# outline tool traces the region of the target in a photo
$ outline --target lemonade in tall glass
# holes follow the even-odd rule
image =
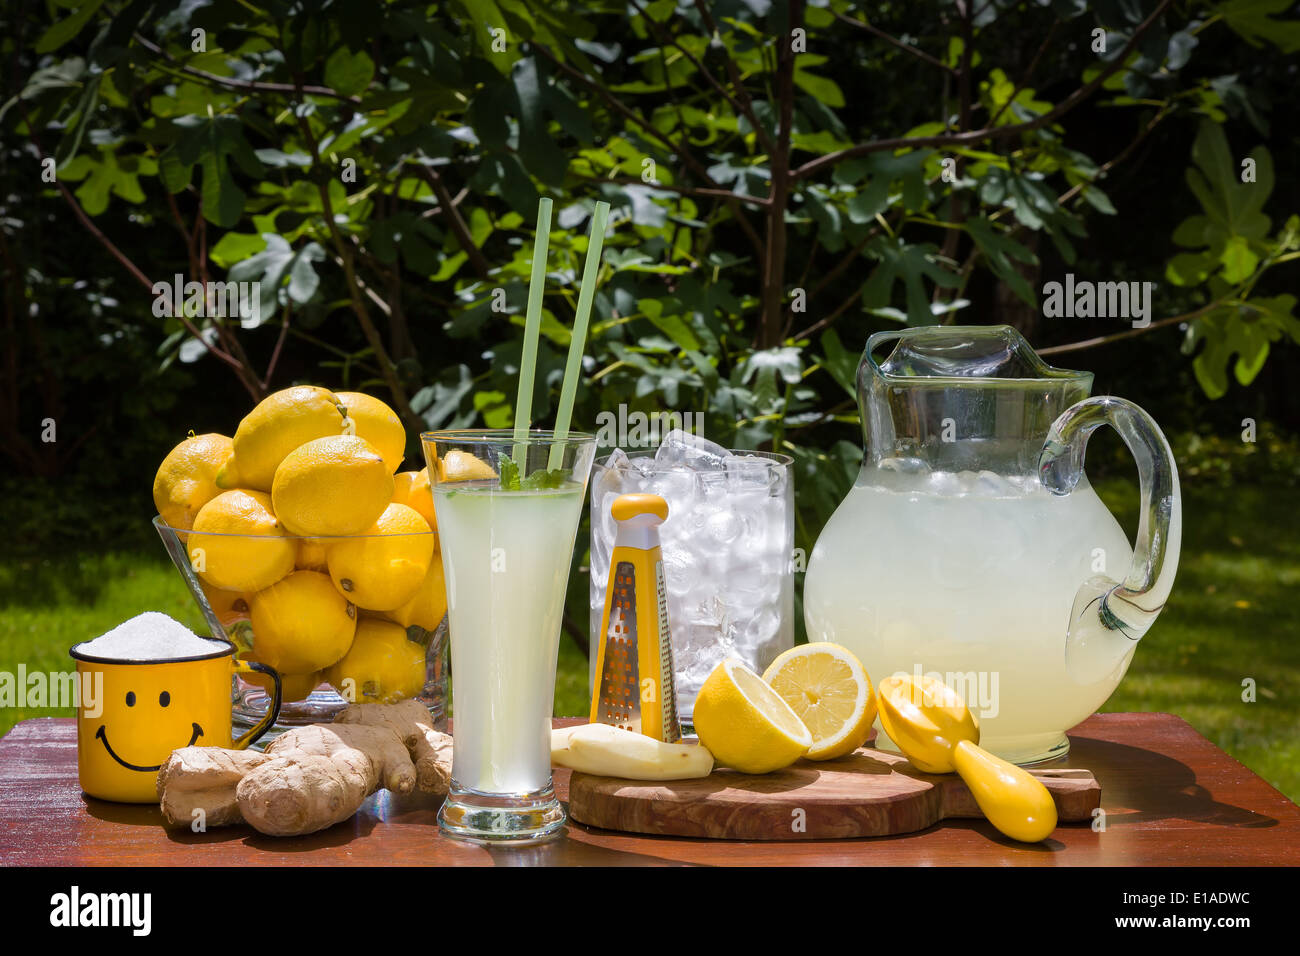
[[[550,731],[560,630],[574,543],[595,448],[595,436],[573,433],[561,439],[549,432],[531,431],[519,441],[507,430],[428,432],[423,438],[431,478],[445,571],[450,631],[454,744],[451,790],[438,818],[442,830],[456,837],[487,842],[528,842],[550,836],[563,826],[565,815],[553,792],[550,762]]]

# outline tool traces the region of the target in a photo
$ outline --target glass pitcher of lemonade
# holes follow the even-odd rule
[[[866,449],[859,477],[824,529],[811,556],[805,583],[804,610],[809,640],[837,641],[857,654],[875,681],[899,672],[937,675],[961,694],[980,721],[982,747],[1023,764],[1058,756],[1069,750],[1065,732],[1104,703],[1124,675],[1136,646],[1168,599],[1177,567],[1181,533],[1179,481],[1167,441],[1151,417],[1131,402],[1113,397],[1089,397],[1092,374],[1052,368],[1010,327],[953,327],[892,331],[871,335],[858,371],[858,393]],[[1103,423],[1118,430],[1139,465],[1141,525],[1133,548],[1082,471],[1088,435]]]

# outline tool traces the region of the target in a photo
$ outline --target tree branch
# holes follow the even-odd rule
[[[590,79],[580,71],[561,60],[545,47],[534,43],[533,48],[559,69],[582,84],[600,97],[616,112],[639,127],[648,136],[656,140],[670,152],[677,155],[702,181],[720,189],[720,185],[709,174],[707,169],[684,144],[677,143],[619,100],[602,84]],[[750,241],[758,257],[762,258],[764,247],[763,241],[753,226],[743,214],[736,199],[723,198],[737,223]]]
[[[724,46],[723,55],[726,69],[744,115],[748,118],[760,142],[769,153],[775,150],[776,146],[771,137],[760,123],[753,109],[753,102],[743,83],[736,63]],[[695,5],[706,28],[712,36],[721,37],[717,25],[704,0],[695,0]],[[725,92],[718,87],[725,97]],[[675,44],[680,49],[680,44]]]
[[[723,189],[684,186],[660,183],[647,183],[637,177],[619,176],[603,177],[575,174],[585,181],[601,183],[614,183],[626,185],[646,186],[652,189],[662,190],[690,197],[740,202],[759,207],[766,207],[770,202],[770,198],[744,195]]]
[[[789,167],[793,114],[793,80],[795,57],[793,49],[791,31],[803,23],[803,0],[792,0],[789,6],[790,21],[784,34],[777,43],[776,98],[778,110],[777,142],[770,161],[771,188],[768,199],[768,228],[763,263],[762,307],[757,342],[759,348],[772,348],[777,344],[783,331],[782,310],[785,296],[784,283],[787,242],[787,229],[785,218],[791,186]]]
[[[150,52],[165,59],[181,71],[198,79],[233,90],[252,92],[264,92],[284,94],[307,94],[331,98],[361,106],[362,101],[359,96],[343,94],[329,87],[310,85],[303,85],[241,80],[214,74],[186,65],[137,32],[132,34],[133,39]]]
[[[794,170],[792,177],[796,180],[807,178],[850,158],[898,148],[943,147],[959,146],[1028,132],[1050,124],[1077,106],[1089,97],[1111,76],[1120,70],[1128,56],[1136,47],[1141,38],[1174,1],[1162,0],[1155,11],[1136,28],[1129,41],[1116,57],[1090,82],[1076,89],[1059,104],[1032,120],[998,127],[988,127],[963,133],[945,134],[923,137],[903,137],[871,141],[816,158]]]
[[[949,73],[955,73],[955,69],[917,47],[905,43],[865,21],[859,20],[838,12],[833,12],[834,18],[848,25],[864,30],[874,36],[885,41],[896,48],[920,59],[930,65]]]
[[[1022,76],[1009,97],[992,117],[989,122],[990,127],[995,126],[1001,117],[1027,85],[1042,57],[1050,45],[1060,24],[1059,20],[1054,19],[1046,36],[1035,53]]]
[[[1192,320],[1222,305],[1223,301],[1217,300],[1189,312],[1151,322],[1143,328],[1131,328],[1120,332],[1071,343],[1034,350],[1040,355],[1050,355],[1082,350],[1145,334],[1156,329]]]
[[[411,408],[405,389],[396,373],[396,368],[384,346],[382,339],[365,306],[355,270],[351,247],[344,240],[336,222],[328,188],[321,175],[319,144],[310,127],[309,120],[294,110],[298,125],[311,150],[312,169],[322,204],[323,217],[339,258],[342,262],[352,310],[379,366],[380,373],[389,389],[400,416],[409,424],[418,425],[422,422]]]
[[[491,268],[485,256],[473,241],[472,235],[464,219],[459,212],[449,191],[437,171],[431,166],[421,163],[416,165],[420,174],[426,181],[437,197],[440,208],[445,209],[449,227],[456,236],[472,267],[479,276],[486,277]]]

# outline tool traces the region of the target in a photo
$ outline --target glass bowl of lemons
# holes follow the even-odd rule
[[[266,664],[281,674],[283,701],[277,728],[329,720],[348,704],[420,698],[441,724],[446,704],[446,596],[428,469],[400,471],[405,458],[405,432],[397,415],[378,398],[300,385],[266,397],[241,421],[232,439],[218,434],[190,435],[164,458],[154,482],[155,527],[213,634],[234,642],[240,659]],[[270,706],[270,678],[240,675],[232,687],[235,723],[255,725]]]

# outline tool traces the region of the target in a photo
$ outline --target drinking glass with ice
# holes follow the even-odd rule
[[[696,694],[706,677],[722,659],[735,656],[760,673],[782,651],[793,646],[793,578],[792,559],[794,526],[792,458],[778,454],[730,450],[701,437],[677,429],[667,434],[657,450],[628,453],[618,448],[593,469],[591,501],[590,653],[592,683],[615,527],[610,508],[619,495],[637,492],[659,494],[668,501],[669,516],[660,528],[680,719],[689,726]]]

